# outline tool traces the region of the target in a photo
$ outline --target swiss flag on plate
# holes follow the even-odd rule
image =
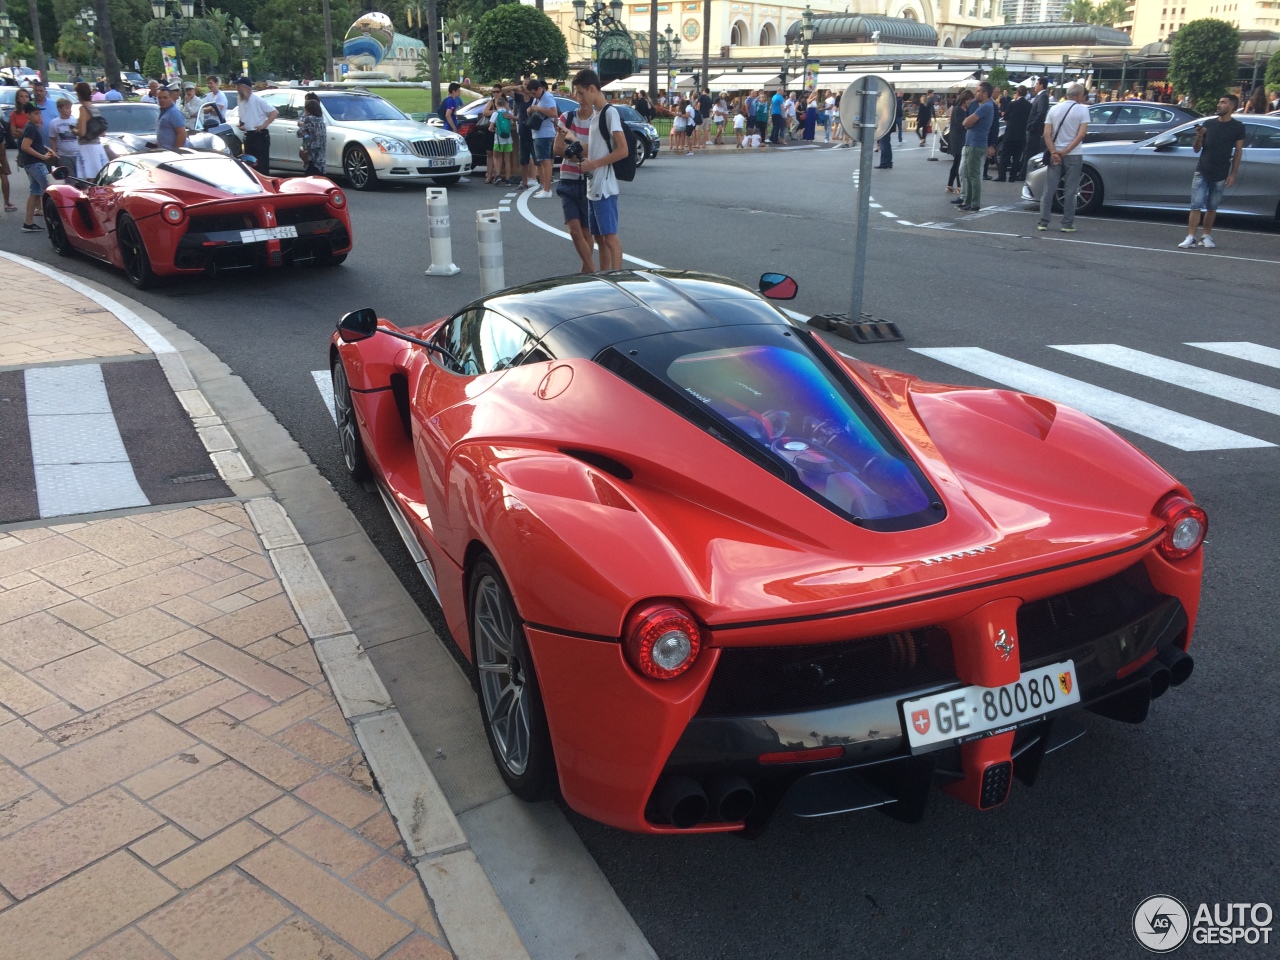
[[[912,717],[912,725],[917,732],[922,735],[926,734],[930,728],[930,718],[928,709],[922,709],[913,712]]]

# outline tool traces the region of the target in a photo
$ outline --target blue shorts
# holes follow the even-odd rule
[[[1213,182],[1206,180],[1198,170],[1193,174],[1190,210],[1216,211],[1224,194],[1226,182],[1225,180]]]
[[[618,215],[617,194],[597,200],[588,200],[588,228],[592,236],[603,236],[616,235],[618,231]]]
[[[565,179],[558,180],[557,192],[562,202],[564,221],[567,225],[576,220],[585,228],[589,226],[588,205],[585,180]]]
[[[554,137],[534,137],[533,142],[533,158],[535,163],[548,162],[552,160],[552,148],[554,144]]]
[[[42,195],[48,186],[47,168],[45,164],[40,162],[32,162],[24,167],[29,181],[29,196],[38,197]]]

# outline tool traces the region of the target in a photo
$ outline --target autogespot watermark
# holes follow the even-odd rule
[[[1169,953],[1179,948],[1190,937],[1196,944],[1269,944],[1273,912],[1268,903],[1200,903],[1193,917],[1182,901],[1167,895],[1154,895],[1143,900],[1135,910],[1132,923],[1135,936],[1143,947],[1154,953]]]

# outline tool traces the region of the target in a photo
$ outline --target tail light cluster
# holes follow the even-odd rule
[[[168,224],[175,225],[182,223],[186,216],[185,210],[178,204],[169,203],[162,206],[160,213],[163,220]]]
[[[694,665],[703,644],[702,628],[687,609],[672,601],[657,601],[640,606],[628,617],[623,634],[624,650],[628,660],[634,668],[647,677],[659,680],[674,679]]]
[[[1173,493],[1162,499],[1155,509],[1155,514],[1165,525],[1165,534],[1158,544],[1159,551],[1167,560],[1180,560],[1190,555],[1200,548],[1207,534],[1208,526],[1207,514],[1204,510],[1183,496]]]
[[[328,198],[330,205],[336,208],[344,208],[346,203],[345,195],[341,189],[335,188],[329,191]]]

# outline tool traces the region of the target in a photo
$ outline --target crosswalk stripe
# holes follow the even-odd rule
[[[100,365],[94,364],[29,369],[24,374],[30,442],[40,516],[44,518],[148,505],[150,501],[141,489],[116,422]]]
[[[1280,416],[1280,389],[1267,386],[1174,360],[1115,344],[1082,344],[1078,345],[1054,345],[1050,348],[1158,380],[1194,391]]]
[[[1193,342],[1186,345],[1228,356],[1265,365],[1274,368],[1280,369],[1280,349],[1265,346],[1248,342]]]
[[[1185,451],[1271,447],[1276,445],[1132,397],[1078,380],[980,348],[910,348],[915,352],[1017,390],[1043,396],[1064,403],[1100,420]]]
[[[329,370],[317,370],[312,372],[313,378],[328,411],[336,424],[336,412],[331,374]]]

